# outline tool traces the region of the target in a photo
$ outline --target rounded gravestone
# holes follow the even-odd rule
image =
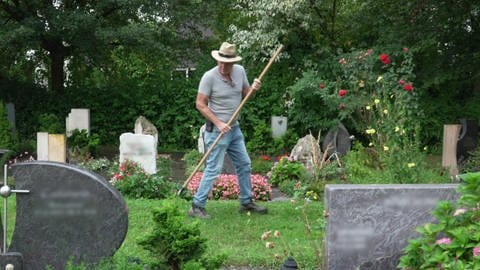
[[[95,263],[106,257],[113,255],[125,239],[128,227],[128,213],[127,206],[119,192],[115,189],[101,176],[74,166],[62,163],[39,161],[15,164],[12,168],[16,189],[29,190],[29,194],[16,194],[16,222],[11,244],[9,251],[22,253],[24,269],[45,269],[48,265],[56,269],[64,269],[70,258],[75,263]]]

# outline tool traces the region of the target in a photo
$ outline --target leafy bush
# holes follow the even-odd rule
[[[270,157],[270,156],[265,155],[261,155],[252,159],[252,172],[260,174],[265,175],[270,171],[273,164],[273,162]]]
[[[96,155],[97,149],[100,144],[100,139],[97,134],[93,134],[89,135],[87,130],[80,130],[76,129],[72,131],[72,133],[67,139],[67,144],[69,151],[69,158],[73,160],[79,161],[83,161],[87,160]]]
[[[305,178],[306,176],[306,171],[303,165],[299,162],[289,160],[287,157],[281,157],[279,161],[273,166],[272,171],[268,174],[270,185],[277,186],[286,181],[292,182],[296,182]]]
[[[439,203],[433,213],[439,223],[433,224],[426,224],[418,228],[417,231],[420,235],[418,239],[410,240],[408,245],[405,249],[406,254],[401,258],[399,266],[403,269],[415,270],[420,269],[480,269],[480,224],[478,221],[480,218],[480,173],[467,174],[462,176],[464,182],[459,186],[458,190],[460,197],[456,204],[450,201],[443,201]]]
[[[199,259],[206,249],[206,239],[201,236],[199,222],[196,220],[192,222],[186,222],[186,216],[183,210],[181,210],[181,204],[179,199],[167,199],[162,201],[160,207],[153,209],[152,213],[155,226],[152,231],[141,240],[139,242],[140,245],[152,253],[152,257],[157,259],[157,265],[153,267],[163,269],[162,265],[166,265],[173,270],[181,269],[182,265],[189,261]]]
[[[162,176],[155,174],[150,175],[145,173],[145,171],[136,163],[127,159],[126,161],[120,164],[118,172],[115,172],[111,180],[112,184],[125,196],[133,198],[159,199],[163,199],[171,195],[173,190],[175,189],[174,184],[168,181]]]
[[[47,132],[50,134],[61,134],[65,133],[64,120],[62,121],[60,117],[55,114],[51,113],[43,113],[38,116],[39,129],[38,130],[42,132]]]
[[[477,148],[469,153],[470,155],[463,165],[462,167],[462,171],[465,173],[472,172],[480,171],[480,146],[477,146]]]
[[[185,173],[187,176],[191,176],[190,175],[193,171],[202,158],[203,155],[202,155],[198,150],[194,149],[184,154],[183,160],[185,165]],[[199,170],[199,171],[203,171],[203,164],[202,166]]]
[[[211,194],[210,199],[220,200],[237,199],[239,198],[239,194],[240,192],[238,184],[238,179],[236,175],[226,174],[221,174],[218,178],[213,187]],[[252,195],[255,200],[259,200],[268,201],[271,195],[271,187],[268,183],[267,179],[261,175],[255,174],[251,174],[252,190]],[[194,195],[198,189],[203,173],[197,172],[193,177],[189,184],[187,188]]]
[[[0,148],[7,149],[11,149],[12,145],[13,147],[13,142],[11,126],[7,118],[6,108],[4,105],[4,103],[0,101]]]

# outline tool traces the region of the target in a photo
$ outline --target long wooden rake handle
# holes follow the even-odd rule
[[[222,137],[223,137],[224,133],[219,133],[219,134],[213,143],[205,153],[193,171],[188,178],[184,183],[182,187],[177,194],[179,196],[187,186],[203,164],[206,160],[214,148],[218,143]],[[237,116],[244,105],[248,100],[254,92],[251,86],[248,92],[232,115],[226,125],[230,126]],[[261,80],[274,62],[282,50],[284,45],[280,45],[280,46],[275,52],[257,79]]]

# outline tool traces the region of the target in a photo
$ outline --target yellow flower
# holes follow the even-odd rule
[[[400,129],[397,125],[395,128],[395,132],[398,132]]]
[[[385,146],[383,147],[384,151],[389,151],[389,147],[387,146]]]
[[[366,132],[367,134],[371,134],[370,135],[375,133],[376,132],[375,129],[367,129]]]
[[[426,151],[428,149],[426,145],[423,149],[424,150]]]
[[[388,114],[388,110],[386,109],[384,110],[383,111],[384,114]]]
[[[371,108],[371,106],[367,105],[365,108],[366,110],[370,110]]]
[[[371,141],[368,145],[369,147],[370,145],[370,147],[374,145]]]
[[[375,104],[379,104],[380,102],[380,100],[379,99],[375,99],[374,102]]]
[[[377,79],[377,82],[380,82],[383,78],[383,76],[379,76]]]
[[[417,165],[414,163],[409,163],[407,164],[408,168],[416,167],[415,166]]]
[[[360,88],[363,88],[364,86],[365,85],[363,80],[360,80],[359,85]]]

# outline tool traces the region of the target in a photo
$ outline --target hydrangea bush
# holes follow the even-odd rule
[[[480,172],[463,175],[464,182],[460,185],[458,189],[460,196],[456,204],[450,201],[443,201],[439,203],[433,213],[439,223],[432,224],[430,223],[416,229],[421,236],[415,240],[410,240],[408,245],[405,249],[406,254],[400,259],[399,267],[404,270],[433,269],[480,269]]]
[[[239,198],[239,194],[240,192],[238,184],[237,176],[230,174],[221,174],[215,183],[209,196],[210,199],[220,200],[237,199]],[[266,178],[261,175],[257,174],[252,174],[251,176],[253,199],[258,200],[266,201],[270,200],[272,191],[271,187]],[[188,190],[194,195],[198,189],[203,173],[198,171],[193,177],[188,186]]]

